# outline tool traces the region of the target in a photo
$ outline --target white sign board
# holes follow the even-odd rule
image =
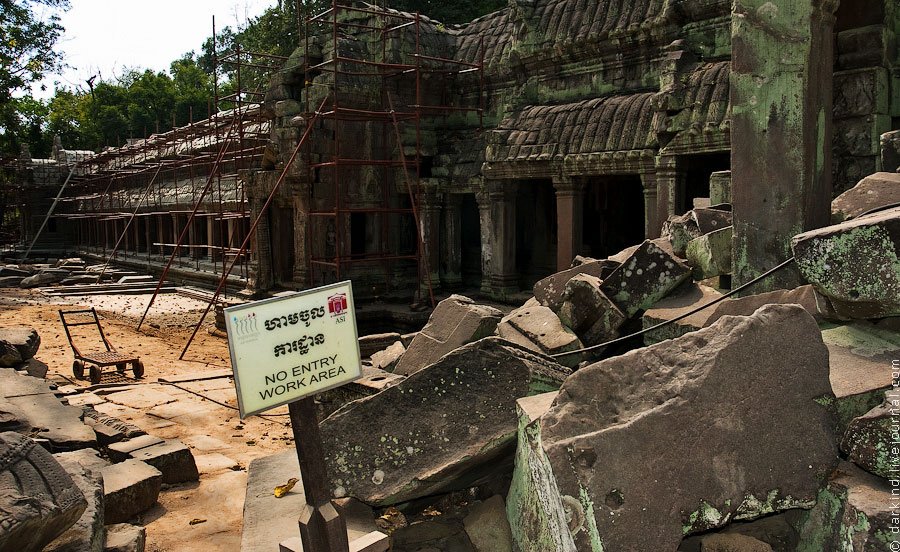
[[[225,308],[226,326],[240,412],[242,418],[292,402],[304,397],[354,381],[362,375],[351,283],[346,281],[290,295]]]

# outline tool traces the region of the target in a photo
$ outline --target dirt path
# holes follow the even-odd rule
[[[157,505],[134,520],[147,527],[147,550],[152,552],[187,551],[232,551],[239,550],[247,466],[252,459],[292,447],[285,407],[271,412],[270,418],[253,417],[242,422],[236,410],[222,405],[236,406],[233,381],[226,377],[181,383],[178,388],[159,383],[157,378],[169,376],[209,376],[229,369],[227,340],[203,327],[183,360],[177,359],[205,304],[175,295],[160,296],[141,332],[134,329],[151,296],[103,296],[51,299],[35,291],[0,289],[0,327],[27,325],[36,329],[43,340],[36,359],[48,364],[48,379],[85,388],[91,385],[86,380],[75,381],[72,375],[73,356],[56,312],[67,305],[94,306],[103,317],[102,324],[111,343],[121,352],[140,356],[146,367],[145,377],[136,385],[74,394],[70,404],[93,404],[97,410],[130,422],[159,437],[180,439],[191,447],[201,474],[199,482],[164,487]],[[104,373],[102,383],[124,381],[112,371]],[[211,316],[204,325],[211,327]]]

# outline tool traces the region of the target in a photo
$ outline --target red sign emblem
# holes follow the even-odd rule
[[[346,293],[334,294],[328,298],[328,306],[329,312],[333,317],[343,314],[347,309],[347,298]]]

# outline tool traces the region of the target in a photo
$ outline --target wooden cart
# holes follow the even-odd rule
[[[130,363],[135,378],[141,378],[144,373],[144,367],[139,357],[122,354],[116,351],[105,335],[94,307],[88,309],[64,311],[59,309],[59,315],[67,337],[75,357],[73,364],[73,374],[78,379],[83,379],[86,365],[89,365],[89,376],[92,384],[99,384],[103,367],[116,366],[118,372],[124,373]],[[74,343],[70,328],[76,326],[86,326],[89,325],[95,326],[105,350],[94,350],[82,353]],[[70,321],[65,318],[68,316],[72,317],[79,315],[90,315],[86,321]]]

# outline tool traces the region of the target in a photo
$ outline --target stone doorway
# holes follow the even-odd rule
[[[519,283],[522,289],[530,289],[535,282],[556,271],[557,225],[556,196],[552,181],[543,179],[520,182],[517,189],[516,202],[516,271],[519,276]]]
[[[645,239],[644,206],[643,190],[640,175],[596,176],[587,178],[585,182],[583,208],[583,241],[582,254],[589,257],[602,258],[612,255],[630,246],[640,243]]]

